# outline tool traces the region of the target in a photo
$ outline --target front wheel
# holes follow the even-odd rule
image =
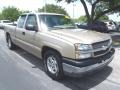
[[[63,75],[64,77],[63,72],[63,71],[61,59],[58,53],[54,51],[50,50],[48,51],[44,54],[44,59],[45,69],[47,73],[51,78],[52,76],[52,79],[58,80],[63,79]]]

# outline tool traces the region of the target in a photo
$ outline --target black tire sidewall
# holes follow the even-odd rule
[[[45,70],[47,74],[51,77],[53,78],[51,79],[58,80],[59,80],[63,78],[63,71],[62,62],[60,57],[58,53],[57,55],[57,52],[50,50],[48,51],[44,54],[44,60]],[[54,56],[56,59],[56,61],[58,65],[58,72],[54,74],[49,71],[47,65],[47,58],[50,56]]]
[[[13,48],[14,50],[14,45],[11,39],[10,35],[8,35],[7,38],[7,44],[8,48],[12,50]],[[10,39],[11,46],[9,46],[9,41]]]

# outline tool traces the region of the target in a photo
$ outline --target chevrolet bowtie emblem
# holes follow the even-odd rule
[[[105,46],[102,46],[102,49],[105,50],[107,49],[107,46],[103,45]]]

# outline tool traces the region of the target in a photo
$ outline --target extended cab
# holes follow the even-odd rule
[[[82,29],[78,29],[73,23],[69,17],[64,15],[51,13],[28,13],[21,15],[18,20],[18,23],[16,27],[14,26],[6,25],[5,28],[5,32],[7,44],[9,48],[10,49],[14,49],[16,45],[22,48],[32,54],[44,60],[45,68],[46,71],[48,75],[57,80],[60,79],[66,74],[74,76],[78,76],[85,73],[102,68],[106,66],[112,61],[114,54],[115,50],[112,47],[112,41],[110,36],[106,34],[103,34],[98,32],[87,30]]]

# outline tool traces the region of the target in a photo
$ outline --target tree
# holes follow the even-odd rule
[[[6,19],[13,21],[16,21],[21,13],[22,12],[18,11],[20,10],[14,7],[9,7],[11,6],[7,7],[4,7],[2,11],[3,18]]]
[[[105,21],[110,19],[109,18],[107,15],[106,15],[104,15],[100,17],[99,20]]]
[[[25,13],[29,13],[33,11],[25,10],[20,12],[22,13],[20,14]]]
[[[39,7],[38,12],[44,12],[45,11],[49,13],[57,13],[67,15],[69,14],[65,11],[65,9],[60,6],[58,6],[51,4],[46,4],[41,10]]]
[[[84,8],[86,14],[87,20],[88,23],[92,23],[99,19],[100,17],[105,15],[109,13],[115,13],[120,11],[120,0],[64,0],[68,3],[71,3],[76,1],[80,1],[82,4]],[[88,11],[88,7],[87,4],[88,2],[91,6],[91,12]],[[62,0],[56,0],[59,1],[64,1]]]
[[[81,22],[82,23],[87,22],[87,17],[85,16],[80,16],[79,18],[74,20],[76,22]],[[105,21],[109,20],[109,17],[105,15],[103,16],[102,16],[98,19],[101,21]]]
[[[1,12],[0,14],[0,20],[4,19],[3,18],[3,16]]]
[[[78,19],[79,22],[86,22],[87,21],[87,17],[85,16],[80,16]]]

